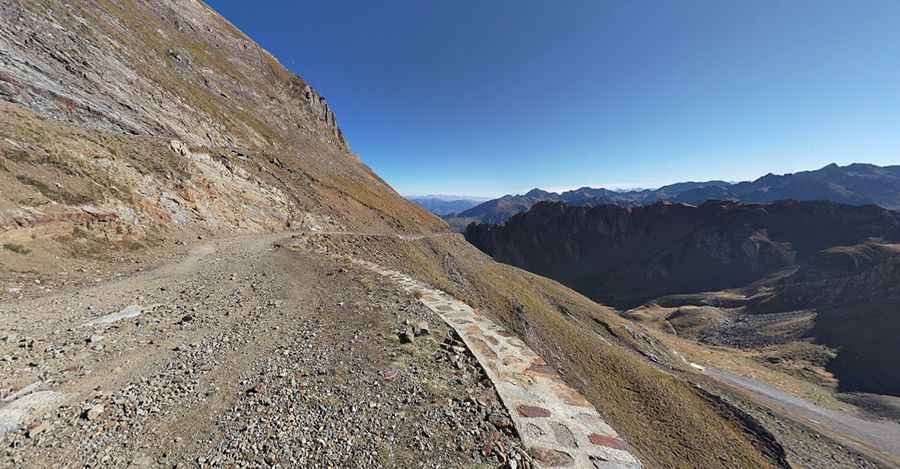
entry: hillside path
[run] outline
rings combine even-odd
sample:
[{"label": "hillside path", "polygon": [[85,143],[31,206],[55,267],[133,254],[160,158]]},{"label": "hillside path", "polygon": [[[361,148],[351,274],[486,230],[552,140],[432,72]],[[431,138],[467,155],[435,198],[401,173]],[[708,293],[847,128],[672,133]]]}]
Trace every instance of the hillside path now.
[{"label": "hillside path", "polygon": [[[284,249],[290,232],[207,240],[172,262],[85,287],[28,298],[0,301],[0,468],[89,467],[392,467],[433,469],[451,467],[527,467],[530,460],[521,445],[505,407],[475,357],[465,347],[449,344],[449,328],[443,320],[387,278],[367,269],[320,254]],[[397,336],[398,325],[426,323],[431,333],[404,344]]]},{"label": "hillside path", "polygon": [[[512,418],[522,442],[534,459],[547,467],[562,467],[582,469],[630,469],[644,467],[629,451],[628,445],[604,420],[593,405],[581,394],[567,385],[553,368],[518,337],[475,309],[450,295],[403,274],[364,260],[353,259],[354,263],[391,279],[417,298],[456,331],[478,360],[492,382]],[[415,240],[431,237],[448,236],[456,233],[436,233],[417,235],[374,235],[379,236],[394,236],[403,240]],[[320,232],[319,234],[356,235],[374,236],[372,234],[341,232]]]}]

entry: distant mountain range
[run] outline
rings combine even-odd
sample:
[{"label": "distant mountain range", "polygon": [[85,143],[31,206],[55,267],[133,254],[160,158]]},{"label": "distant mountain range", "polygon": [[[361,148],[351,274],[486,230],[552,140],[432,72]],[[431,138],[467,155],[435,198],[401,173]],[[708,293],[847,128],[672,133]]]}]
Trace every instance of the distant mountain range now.
[{"label": "distant mountain range", "polygon": [[447,195],[424,195],[422,196],[407,196],[407,199],[437,215],[442,216],[454,214],[469,209],[491,199],[487,197],[475,197]]},{"label": "distant mountain range", "polygon": [[664,201],[698,204],[708,200],[725,200],[760,203],[773,202],[779,200],[826,200],[851,205],[875,204],[890,209],[900,209],[900,166],[884,166],[856,163],[847,166],[829,165],[817,170],[782,175],[768,174],[753,181],[734,183],[722,181],[688,182],[678,183],[651,190],[616,191],[600,188],[585,187],[575,190],[557,193],[534,189],[523,195],[508,195],[482,203],[445,218],[454,226],[473,221],[494,224],[503,223],[515,214],[527,211],[536,203],[546,201],[586,206],[611,205],[626,207],[642,206]]}]

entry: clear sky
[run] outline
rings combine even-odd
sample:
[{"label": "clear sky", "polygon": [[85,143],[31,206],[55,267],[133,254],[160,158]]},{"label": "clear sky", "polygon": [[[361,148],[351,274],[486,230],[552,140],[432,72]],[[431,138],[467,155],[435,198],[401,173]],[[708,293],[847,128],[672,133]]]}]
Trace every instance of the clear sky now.
[{"label": "clear sky", "polygon": [[209,0],[211,5],[321,92],[331,104],[356,154],[403,194],[443,193],[491,196],[543,188],[655,186],[680,180],[751,179],[766,174],[818,168],[830,162],[900,164],[900,1],[780,1],[602,0],[310,1]]}]

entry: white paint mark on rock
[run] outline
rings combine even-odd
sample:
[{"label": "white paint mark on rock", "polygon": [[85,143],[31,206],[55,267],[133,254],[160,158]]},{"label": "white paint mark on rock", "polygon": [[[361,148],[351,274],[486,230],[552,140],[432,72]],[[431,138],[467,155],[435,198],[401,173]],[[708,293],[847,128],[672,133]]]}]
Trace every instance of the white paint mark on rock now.
[{"label": "white paint mark on rock", "polygon": [[32,414],[44,411],[51,408],[56,405],[64,399],[64,394],[53,391],[38,391],[16,398],[0,408],[0,437],[9,432],[19,430]]},{"label": "white paint mark on rock", "polygon": [[136,305],[131,305],[116,313],[111,313],[86,323],[85,326],[106,326],[125,319],[133,318],[139,316],[143,313],[143,308]]}]

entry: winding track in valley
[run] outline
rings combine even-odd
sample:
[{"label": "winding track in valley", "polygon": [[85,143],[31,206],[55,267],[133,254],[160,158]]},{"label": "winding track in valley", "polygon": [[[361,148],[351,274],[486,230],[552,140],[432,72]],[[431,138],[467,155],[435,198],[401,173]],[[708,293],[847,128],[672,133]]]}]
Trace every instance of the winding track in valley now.
[{"label": "winding track in valley", "polygon": [[900,465],[900,424],[889,421],[871,421],[845,413],[825,408],[756,380],[713,367],[707,367],[702,371],[707,375],[741,389],[747,390],[769,406],[779,409],[786,415],[826,434],[835,435],[855,446],[860,446],[868,454],[874,452],[896,465]]}]

